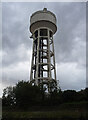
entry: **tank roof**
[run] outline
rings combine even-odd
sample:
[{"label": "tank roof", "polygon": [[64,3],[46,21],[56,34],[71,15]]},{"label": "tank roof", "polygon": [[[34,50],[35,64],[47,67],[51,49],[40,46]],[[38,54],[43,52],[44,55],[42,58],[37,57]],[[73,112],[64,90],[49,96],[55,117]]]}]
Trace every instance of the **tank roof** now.
[{"label": "tank roof", "polygon": [[36,29],[40,28],[44,28],[45,27],[51,29],[53,32],[54,33],[57,31],[56,18],[55,14],[50,11],[47,10],[47,8],[42,9],[44,10],[40,10],[33,13],[30,18],[30,31],[33,33]]},{"label": "tank roof", "polygon": [[43,8],[43,10],[41,10],[34,12],[31,16],[31,17],[35,15],[35,14],[42,13],[47,13],[53,15],[55,18],[56,20],[56,18],[55,14],[50,11],[47,10],[47,8]]}]

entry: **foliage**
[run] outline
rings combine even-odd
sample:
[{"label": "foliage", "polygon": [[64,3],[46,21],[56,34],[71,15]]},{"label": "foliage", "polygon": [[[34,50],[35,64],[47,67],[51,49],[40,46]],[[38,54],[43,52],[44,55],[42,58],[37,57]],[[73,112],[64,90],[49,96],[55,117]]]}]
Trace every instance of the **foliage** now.
[{"label": "foliage", "polygon": [[19,82],[18,83],[14,89],[14,90],[16,101],[17,106],[18,106],[22,107],[20,106],[24,107],[27,106],[25,107],[33,105],[34,103],[34,105],[38,103],[39,103],[39,102],[42,98],[41,92],[39,88],[40,87],[34,86],[33,86],[28,82],[21,81]]},{"label": "foliage", "polygon": [[3,95],[2,99],[3,103],[3,106],[14,106],[14,105],[19,107],[24,108],[32,105],[39,104],[39,102],[40,102],[42,98],[42,94],[40,94],[44,92],[41,90],[40,89],[38,86],[33,86],[27,81],[28,82],[21,80],[23,81],[19,81],[16,85],[17,86],[11,87],[11,86],[6,88],[6,89],[3,90]]},{"label": "foliage", "polygon": [[3,91],[2,102],[3,106],[12,106],[15,102],[15,96],[13,91],[14,87],[10,87],[12,86],[5,88]]},{"label": "foliage", "polygon": [[15,106],[21,108],[30,108],[32,106],[58,106],[63,103],[77,102],[84,101],[88,101],[88,88],[87,88],[84,90],[79,91],[77,92],[74,90],[69,90],[61,91],[61,89],[59,90],[54,90],[53,92],[49,93],[49,94],[44,91],[46,90],[40,90],[40,88],[39,87],[34,85],[33,87],[28,81],[22,81],[24,80],[20,81],[14,86],[12,88],[11,86],[4,89],[3,92],[2,102],[3,106],[13,106],[11,107]]}]

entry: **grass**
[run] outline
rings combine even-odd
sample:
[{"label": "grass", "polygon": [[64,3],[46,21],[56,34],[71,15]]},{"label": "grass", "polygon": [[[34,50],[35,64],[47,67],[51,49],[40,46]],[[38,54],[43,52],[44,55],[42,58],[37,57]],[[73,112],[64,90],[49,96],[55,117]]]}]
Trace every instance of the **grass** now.
[{"label": "grass", "polygon": [[3,112],[3,118],[15,118],[13,119],[20,118],[26,119],[31,118],[57,118],[61,120],[65,118],[66,119],[68,120],[71,119],[69,120],[73,119],[86,120],[86,118],[88,114],[88,112],[87,112],[85,107],[88,103],[87,101],[87,103],[83,102],[79,102],[81,103],[66,103],[59,106],[49,107],[48,106],[44,107],[38,107],[40,106],[36,107],[33,107],[31,112],[31,109],[30,109],[26,111],[27,110],[20,110],[12,109],[14,110],[6,109],[8,110],[4,109]]},{"label": "grass", "polygon": [[4,118],[82,118],[80,117],[86,118],[86,116],[85,112],[80,113],[79,111],[75,111],[66,110],[62,111],[55,111],[41,112],[40,111],[34,112],[15,112],[17,111],[13,112],[8,112],[10,113],[6,112],[2,114],[4,114]]}]

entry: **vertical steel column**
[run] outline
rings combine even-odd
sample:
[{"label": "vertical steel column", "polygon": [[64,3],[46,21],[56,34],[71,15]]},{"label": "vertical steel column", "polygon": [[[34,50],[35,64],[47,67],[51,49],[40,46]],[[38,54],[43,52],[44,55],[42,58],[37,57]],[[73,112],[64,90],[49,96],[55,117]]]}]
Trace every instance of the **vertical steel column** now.
[{"label": "vertical steel column", "polygon": [[34,33],[33,36],[33,45],[32,49],[33,47],[32,56],[31,66],[30,77],[30,82],[32,82],[33,76],[33,70],[34,58]]},{"label": "vertical steel column", "polygon": [[39,65],[39,47],[40,37],[39,33],[40,35],[40,30],[38,28],[38,40],[37,49],[37,53],[36,66],[36,76],[35,80],[36,78],[35,82],[36,80],[36,85],[38,85],[38,77]]},{"label": "vertical steel column", "polygon": [[53,57],[53,61],[54,67],[54,71],[55,81],[56,79],[56,73],[55,60],[55,55],[54,46],[53,35],[52,37],[52,49],[54,54]]},{"label": "vertical steel column", "polygon": [[50,82],[51,84],[51,62],[50,49],[50,44],[49,40],[50,38],[49,29],[47,29],[48,31],[48,56],[49,62],[48,60],[49,68],[49,79],[48,83],[49,81],[48,85],[49,83],[48,88],[49,93],[51,91],[50,88],[51,90],[50,86],[51,88]]}]

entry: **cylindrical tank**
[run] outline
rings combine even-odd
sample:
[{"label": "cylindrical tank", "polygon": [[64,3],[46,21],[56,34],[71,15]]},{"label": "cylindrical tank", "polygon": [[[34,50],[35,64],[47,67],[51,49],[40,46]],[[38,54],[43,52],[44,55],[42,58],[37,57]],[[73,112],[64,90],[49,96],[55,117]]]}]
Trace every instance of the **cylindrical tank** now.
[{"label": "cylindrical tank", "polygon": [[43,10],[35,12],[36,13],[33,13],[30,19],[30,29],[31,33],[35,33],[33,32],[39,28],[45,28],[43,27],[48,28],[53,32],[53,34],[57,31],[56,20],[56,16],[51,12],[46,9],[48,8],[44,8]]}]

